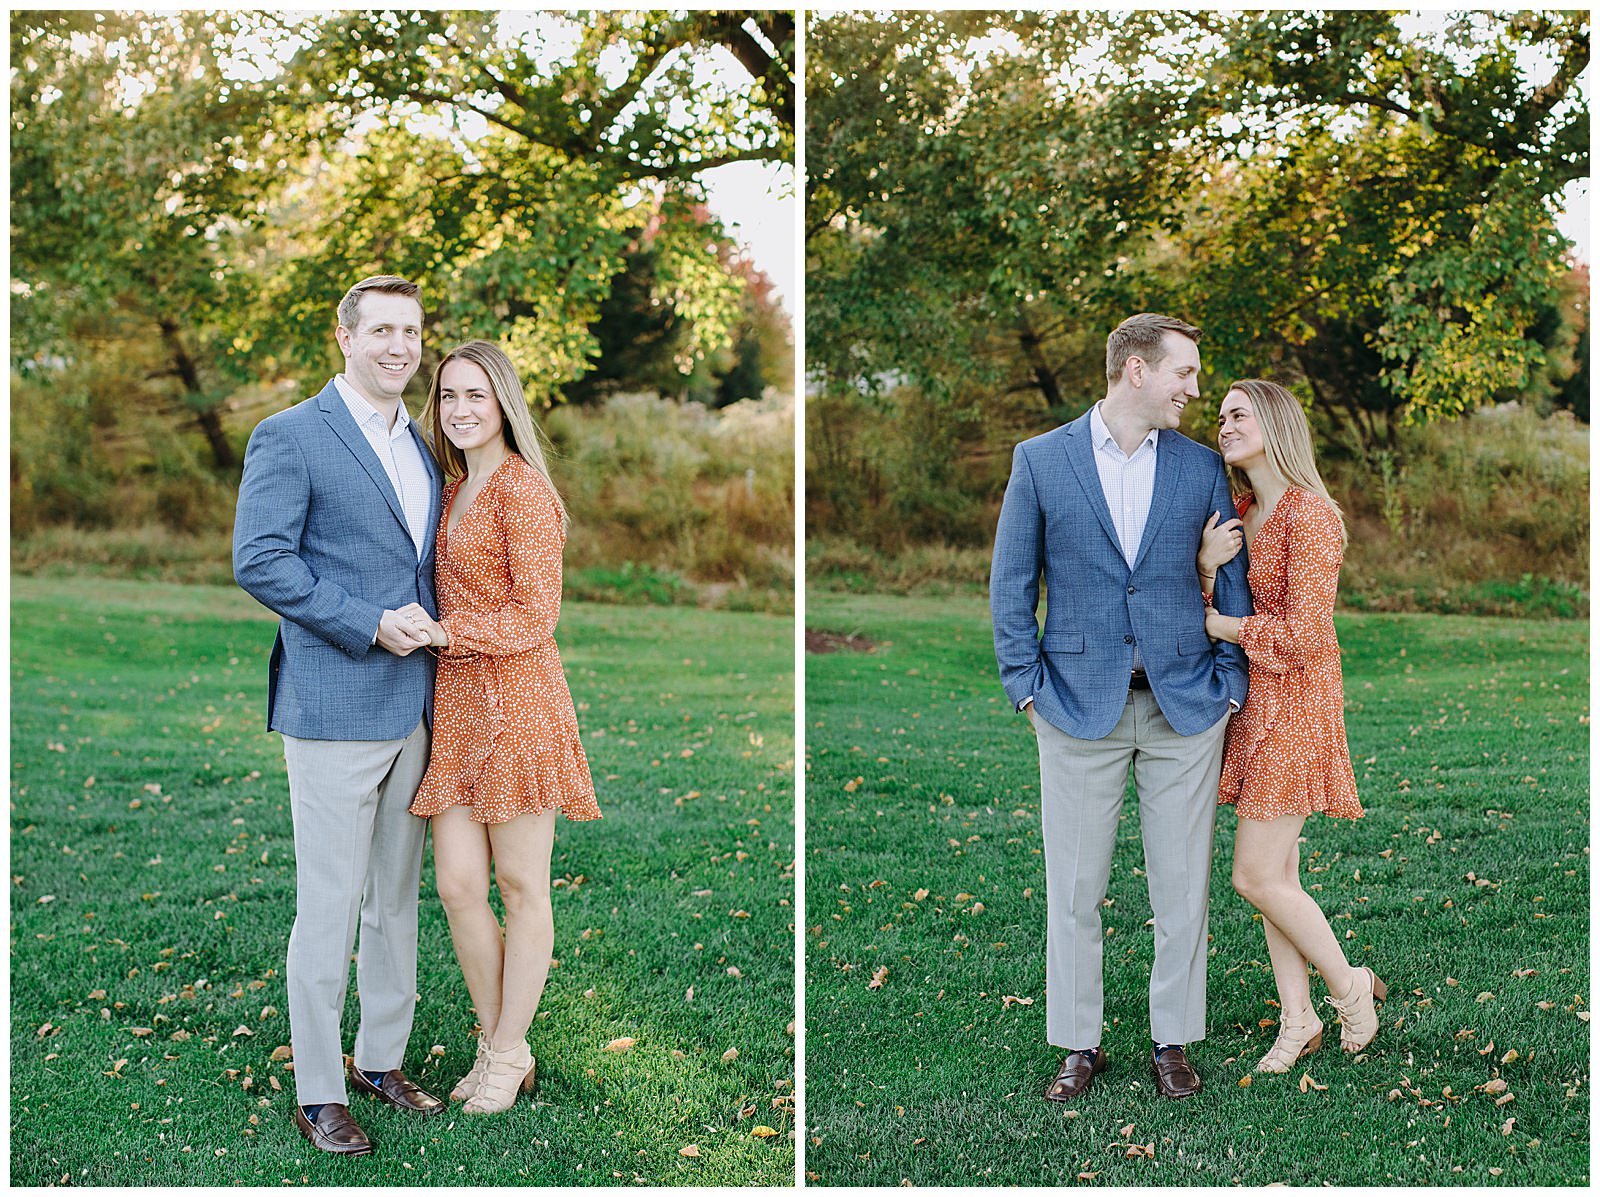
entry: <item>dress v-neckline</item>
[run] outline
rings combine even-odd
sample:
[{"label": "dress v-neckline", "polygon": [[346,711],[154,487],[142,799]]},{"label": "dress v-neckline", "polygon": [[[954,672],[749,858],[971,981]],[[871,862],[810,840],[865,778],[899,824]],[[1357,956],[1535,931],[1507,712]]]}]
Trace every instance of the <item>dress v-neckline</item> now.
[{"label": "dress v-neckline", "polygon": [[[1292,491],[1301,489],[1292,485],[1284,490],[1270,512],[1261,521],[1246,547],[1253,550],[1255,544],[1259,542],[1261,536],[1276,518],[1283,507],[1284,501]],[[1255,494],[1251,491],[1249,507],[1259,509],[1260,504]]]},{"label": "dress v-neckline", "polygon": [[450,514],[455,500],[466,478],[457,479],[444,508],[444,538],[446,542],[453,536],[470,517],[482,497],[488,490],[491,484],[510,460],[516,455],[509,452],[484,481],[452,530],[450,523]]}]

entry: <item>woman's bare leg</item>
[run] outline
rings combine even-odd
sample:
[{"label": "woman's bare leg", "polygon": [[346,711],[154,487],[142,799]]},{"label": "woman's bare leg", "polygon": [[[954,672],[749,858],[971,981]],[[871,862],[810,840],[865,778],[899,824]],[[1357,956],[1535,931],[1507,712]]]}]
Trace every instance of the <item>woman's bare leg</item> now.
[{"label": "woman's bare leg", "polygon": [[525,1042],[545,986],[554,944],[550,880],[550,865],[557,811],[526,815],[489,827],[496,881],[506,910],[504,964],[498,1008],[499,1016],[489,1046],[501,1052]]},{"label": "woman's bare leg", "polygon": [[456,805],[433,817],[432,826],[437,888],[447,916],[455,951],[484,1036],[493,1036],[500,1017],[504,949],[501,928],[489,904],[490,835],[486,826],[472,820],[468,806]]},{"label": "woman's bare leg", "polygon": [[1298,872],[1298,837],[1306,816],[1286,815],[1270,820],[1238,819],[1233,877],[1234,888],[1264,916],[1275,979],[1284,1011],[1310,1007],[1309,984],[1305,969],[1306,960],[1315,966],[1332,993],[1341,996],[1351,991],[1356,977],[1318,904],[1301,888]]}]

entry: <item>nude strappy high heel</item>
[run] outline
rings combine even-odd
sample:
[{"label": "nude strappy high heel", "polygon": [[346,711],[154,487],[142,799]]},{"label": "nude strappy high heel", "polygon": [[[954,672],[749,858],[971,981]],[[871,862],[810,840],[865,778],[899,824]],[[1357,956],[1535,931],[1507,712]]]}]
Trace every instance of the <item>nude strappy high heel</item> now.
[{"label": "nude strappy high heel", "polygon": [[476,1092],[463,1107],[466,1114],[497,1113],[510,1109],[521,1093],[531,1092],[535,1085],[536,1062],[526,1042],[502,1051],[488,1048],[486,1069]]},{"label": "nude strappy high heel", "polygon": [[1337,998],[1330,994],[1326,1000],[1338,1011],[1342,1025],[1341,1044],[1345,1052],[1358,1052],[1372,1042],[1379,1028],[1379,1023],[1375,1003],[1386,999],[1387,986],[1369,967],[1361,966],[1356,969],[1357,974],[1352,993],[1343,998]]},{"label": "nude strappy high heel", "polygon": [[1308,1007],[1303,1011],[1283,1015],[1280,1021],[1280,1031],[1273,1045],[1254,1068],[1256,1072],[1275,1074],[1287,1073],[1298,1060],[1319,1049],[1323,1041],[1324,1024],[1317,1018],[1313,1009]]},{"label": "nude strappy high heel", "polygon": [[452,1101],[462,1101],[470,1099],[478,1090],[488,1063],[488,1045],[487,1036],[480,1034],[474,1061],[467,1075],[451,1090],[448,1098]]}]

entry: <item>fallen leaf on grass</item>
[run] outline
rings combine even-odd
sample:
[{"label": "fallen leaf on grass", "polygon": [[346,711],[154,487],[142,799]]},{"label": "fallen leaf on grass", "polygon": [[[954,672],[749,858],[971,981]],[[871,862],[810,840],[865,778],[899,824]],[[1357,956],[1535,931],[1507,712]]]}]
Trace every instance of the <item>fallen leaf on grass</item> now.
[{"label": "fallen leaf on grass", "polygon": [[1511,1117],[1501,1124],[1500,1129],[1501,1136],[1510,1136],[1516,1122],[1516,1117]]},{"label": "fallen leaf on grass", "polygon": [[147,1027],[133,1027],[129,1029],[131,1034],[137,1038],[142,1038],[150,1036],[154,1033],[153,1028]]},{"label": "fallen leaf on grass", "polygon": [[254,1033],[248,1026],[241,1024],[233,1033],[232,1037],[253,1037]]},{"label": "fallen leaf on grass", "polygon": [[731,1062],[738,1057],[740,1051],[735,1047],[731,1047],[724,1053],[721,1058],[723,1062]]},{"label": "fallen leaf on grass", "polygon": [[271,1061],[284,1061],[292,1059],[292,1048],[288,1045],[281,1045],[274,1048],[269,1057]]},{"label": "fallen leaf on grass", "polygon": [[777,1136],[780,1133],[774,1129],[764,1125],[758,1125],[751,1132],[752,1137],[764,1139]]},{"label": "fallen leaf on grass", "polygon": [[697,1145],[691,1144],[679,1149],[679,1154],[684,1157],[697,1158],[700,1156],[700,1151]]},{"label": "fallen leaf on grass", "polygon": [[619,1037],[607,1043],[602,1050],[619,1053],[628,1051],[635,1045],[636,1039],[629,1037]]},{"label": "fallen leaf on grass", "polygon": [[1241,1088],[1248,1088],[1251,1083],[1251,1076],[1247,1074],[1238,1081],[1238,1086]]},{"label": "fallen leaf on grass", "polygon": [[1008,1008],[1012,1005],[1032,1006],[1034,999],[1030,998],[1026,998],[1010,995],[1004,995],[1001,1000],[1004,1008]]},{"label": "fallen leaf on grass", "polygon": [[1077,1174],[1077,1180],[1092,1180],[1097,1178],[1099,1174],[1098,1172],[1081,1172]]},{"label": "fallen leaf on grass", "polygon": [[1520,1058],[1519,1052],[1515,1049],[1509,1049],[1501,1058],[1500,1062],[1503,1066],[1509,1064]]},{"label": "fallen leaf on grass", "polygon": [[1577,1011],[1576,1015],[1578,1019],[1586,1023],[1590,1021],[1590,1011]]},{"label": "fallen leaf on grass", "polygon": [[1309,1090],[1326,1091],[1329,1086],[1317,1083],[1308,1072],[1302,1074],[1299,1083],[1299,1089],[1301,1093],[1305,1093]]},{"label": "fallen leaf on grass", "polygon": [[921,901],[928,897],[929,891],[925,888],[918,888],[913,895],[915,901]]},{"label": "fallen leaf on grass", "polygon": [[1508,1084],[1503,1078],[1494,1078],[1476,1088],[1480,1091],[1492,1095],[1505,1092],[1508,1088]]},{"label": "fallen leaf on grass", "polygon": [[889,971],[887,966],[881,966],[874,971],[872,978],[869,982],[867,987],[870,989],[877,989],[881,988],[887,977]]}]

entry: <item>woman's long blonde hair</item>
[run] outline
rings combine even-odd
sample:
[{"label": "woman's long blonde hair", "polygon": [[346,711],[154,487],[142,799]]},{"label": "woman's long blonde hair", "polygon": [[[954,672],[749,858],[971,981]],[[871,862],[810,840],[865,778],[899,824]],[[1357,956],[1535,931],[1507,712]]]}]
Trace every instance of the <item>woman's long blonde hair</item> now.
[{"label": "woman's long blonde hair", "polygon": [[548,470],[545,449],[547,442],[533,421],[519,377],[510,359],[493,343],[474,339],[453,349],[441,359],[430,379],[426,404],[421,419],[431,438],[435,455],[447,477],[452,479],[465,475],[467,468],[464,454],[444,435],[438,401],[443,369],[453,360],[461,359],[479,366],[487,375],[503,416],[502,435],[506,445],[535,469],[549,487],[561,515],[563,530],[568,526],[567,512]]},{"label": "woman's long blonde hair", "polygon": [[[1332,507],[1340,522],[1342,540],[1348,544],[1348,535],[1342,509],[1329,493],[1317,469],[1311,430],[1303,408],[1293,394],[1280,384],[1261,379],[1244,379],[1230,384],[1229,391],[1241,391],[1250,402],[1261,434],[1267,463],[1278,476],[1290,484],[1320,496]],[[1242,470],[1230,468],[1237,490],[1249,489],[1248,479]]]}]

